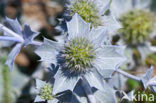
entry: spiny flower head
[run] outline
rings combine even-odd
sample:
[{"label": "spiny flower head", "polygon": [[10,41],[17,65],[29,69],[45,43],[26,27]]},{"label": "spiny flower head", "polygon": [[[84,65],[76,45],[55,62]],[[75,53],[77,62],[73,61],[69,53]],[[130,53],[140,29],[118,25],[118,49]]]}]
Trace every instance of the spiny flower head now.
[{"label": "spiny flower head", "polygon": [[153,31],[154,30],[155,22],[154,15],[150,12],[138,9],[139,10],[133,10],[125,14],[121,17],[121,21],[123,28],[122,30],[121,28],[121,33],[124,39],[127,44],[135,44],[142,43],[149,39],[151,35],[150,35]]},{"label": "spiny flower head", "polygon": [[73,5],[71,9],[72,13],[73,16],[76,12],[77,13],[87,22],[92,24],[92,26],[96,27],[101,25],[100,18],[100,14],[98,10],[99,9],[95,7],[97,6],[92,2],[89,0],[76,0]]},{"label": "spiny flower head", "polygon": [[43,102],[47,101],[48,103],[52,103],[56,102],[54,103],[58,102],[58,99],[55,97],[57,96],[52,94],[53,89],[51,84],[49,83],[47,83],[41,80],[37,79],[36,80],[36,86],[37,94],[38,94],[35,99],[34,102]]},{"label": "spiny flower head", "polygon": [[85,71],[87,67],[88,68],[91,68],[92,66],[91,62],[95,59],[95,54],[96,56],[94,45],[86,38],[76,38],[72,40],[70,40],[70,42],[65,45],[64,53],[63,54],[66,61],[67,66],[68,64],[68,69],[71,69],[71,71],[79,71],[77,72]]},{"label": "spiny flower head", "polygon": [[47,84],[42,88],[41,89],[39,95],[40,95],[42,99],[49,100],[53,100],[54,98],[54,96],[52,96],[52,85],[48,84]]}]

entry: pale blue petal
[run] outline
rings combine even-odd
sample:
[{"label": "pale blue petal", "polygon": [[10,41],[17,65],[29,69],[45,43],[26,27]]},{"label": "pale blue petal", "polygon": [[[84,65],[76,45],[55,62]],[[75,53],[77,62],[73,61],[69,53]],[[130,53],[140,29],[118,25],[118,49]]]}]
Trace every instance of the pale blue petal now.
[{"label": "pale blue petal", "polygon": [[59,100],[55,98],[52,100],[48,100],[48,103],[58,103]]},{"label": "pale blue petal", "polygon": [[73,92],[73,97],[72,95],[71,103],[87,103],[88,102],[85,91],[84,90],[84,89],[81,84],[82,81],[79,81],[75,88]]},{"label": "pale blue petal", "polygon": [[97,99],[98,103],[117,103],[117,99],[115,95],[115,90],[114,90],[111,88],[106,84],[107,86],[106,85],[104,89],[106,90],[104,91],[96,90],[94,94],[95,98]]},{"label": "pale blue petal", "polygon": [[154,72],[154,67],[152,66],[151,68],[147,70],[146,74],[141,78],[141,80],[145,89],[147,88],[148,84],[148,83],[152,77],[152,76]]},{"label": "pale blue petal", "polygon": [[109,33],[113,33],[117,31],[121,28],[122,28],[121,24],[117,21],[113,14],[106,16],[104,16],[101,18],[103,23],[103,26],[106,27]]},{"label": "pale blue petal", "polygon": [[15,45],[15,42],[9,41],[1,41],[2,47],[11,47],[14,43]]},{"label": "pale blue petal", "polygon": [[35,51],[36,54],[40,56],[41,60],[39,61],[42,61],[50,63],[56,64],[57,60],[56,61],[56,56],[57,56],[61,48],[61,45],[57,42],[44,38],[44,43],[36,50]]},{"label": "pale blue petal", "polygon": [[[110,6],[111,11],[111,15],[112,14],[119,19],[123,14],[133,9],[133,5],[132,1],[134,0],[127,0],[125,3],[125,0],[112,0],[111,7]],[[121,7],[121,5],[122,5],[122,6]]]},{"label": "pale blue petal", "polygon": [[111,87],[116,89],[119,90],[124,86],[125,86],[127,79],[127,78],[122,75],[121,75],[118,73],[116,73],[116,74],[112,76],[112,77],[108,82],[108,83]]},{"label": "pale blue petal", "polygon": [[32,43],[34,39],[39,33],[40,32],[36,32],[32,30],[31,29],[29,25],[25,24],[24,29],[24,33],[23,34],[25,42],[25,46],[26,46]]},{"label": "pale blue petal", "polygon": [[35,102],[44,102],[46,100],[44,99],[43,99],[39,96],[37,95],[34,101]]},{"label": "pale blue petal", "polygon": [[97,8],[98,8],[101,15],[105,15],[104,14],[109,8],[111,4],[112,0],[92,0],[95,4]]},{"label": "pale blue petal", "polygon": [[127,59],[123,56],[125,47],[123,46],[116,46],[108,45],[104,45],[102,46],[100,47],[102,48],[97,49],[97,56],[95,64],[94,62],[94,67],[97,68],[98,72],[105,78],[110,78],[110,77],[115,70],[119,68],[118,67]]},{"label": "pale blue petal", "polygon": [[36,89],[40,91],[46,84],[47,83],[41,80],[37,79],[36,80]]},{"label": "pale blue petal", "polygon": [[156,76],[152,78],[148,83],[150,90],[152,90],[155,94],[156,92]]},{"label": "pale blue petal", "polygon": [[88,35],[88,37],[87,37],[90,41],[94,43],[94,45],[97,45],[98,46],[103,44],[105,39],[107,36],[107,29],[104,27],[98,27],[100,28],[92,29]]},{"label": "pale blue petal", "polygon": [[65,32],[64,34],[57,36],[55,36],[55,38],[57,41],[58,42],[62,44],[64,44],[67,38],[67,36]]},{"label": "pale blue petal", "polygon": [[[70,103],[88,103],[87,96],[86,98],[85,93],[83,93],[83,96],[79,96],[79,95],[75,93],[74,92],[71,100]],[[79,90],[79,91],[83,91],[83,88],[82,88],[80,89]]]},{"label": "pale blue petal", "polygon": [[[6,18],[5,22],[4,20],[4,25],[19,35],[23,36],[22,35],[22,28],[20,24],[17,19],[13,20],[15,19],[11,19],[7,17]],[[5,35],[10,35],[6,33],[5,33]]]},{"label": "pale blue petal", "polygon": [[55,77],[54,75],[55,80],[53,88],[53,94],[55,94],[66,91],[66,90],[70,90],[73,91],[77,83],[80,78],[81,77],[70,77],[70,74],[68,72],[70,71],[65,72],[67,71],[62,71],[60,68],[55,75]]},{"label": "pale blue petal", "polygon": [[93,71],[89,73],[86,73],[84,76],[87,81],[91,87],[92,87],[96,88],[100,90],[104,90],[103,84],[104,85],[103,79],[99,73],[98,74],[97,70],[93,69]]},{"label": "pale blue petal", "polygon": [[85,22],[77,13],[71,18],[73,19],[69,22],[67,22],[67,26],[69,35],[68,39],[70,40],[71,38],[84,36],[89,32],[90,28],[90,24]]},{"label": "pale blue petal", "polygon": [[17,44],[16,45],[12,50],[10,53],[6,62],[6,66],[7,64],[10,69],[12,72],[12,70],[14,67],[14,65],[16,57],[19,53],[21,49],[22,45],[21,43]]}]

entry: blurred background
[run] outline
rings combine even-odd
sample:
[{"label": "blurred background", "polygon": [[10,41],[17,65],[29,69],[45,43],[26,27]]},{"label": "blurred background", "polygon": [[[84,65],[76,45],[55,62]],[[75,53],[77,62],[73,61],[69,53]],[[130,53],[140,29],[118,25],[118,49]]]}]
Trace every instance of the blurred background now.
[{"label": "blurred background", "polygon": [[[37,60],[41,59],[33,52],[35,48],[36,47],[30,46],[22,49],[19,55],[17,56],[16,61],[16,67],[11,73],[8,68],[5,64],[5,62],[10,51],[12,47],[7,48],[9,47],[6,45],[0,45],[0,103],[33,103],[33,101],[36,95],[35,88],[35,78],[38,78],[44,80],[49,80],[52,75],[50,74],[46,68],[45,63],[41,63]],[[23,26],[24,22],[25,23],[29,24],[31,26],[33,30],[41,32],[40,33],[40,35],[35,39],[43,40],[43,37],[45,37],[52,40],[56,40],[53,37],[60,34],[61,33],[54,28],[59,25],[59,18],[62,18],[63,16],[64,11],[65,7],[65,1],[63,0],[0,0],[0,21],[2,24],[6,16],[13,19],[17,18]],[[156,53],[151,53],[145,58],[144,63],[142,63],[141,56],[138,51],[139,50],[134,50],[133,57],[133,62],[135,62],[135,66],[129,69],[128,66],[131,64],[126,64],[122,66],[123,69],[131,74],[138,76],[142,75],[143,74],[147,71],[147,68],[151,66],[151,63],[155,68],[156,66]],[[128,92],[134,89],[135,89],[142,92],[143,88],[142,84],[141,84],[136,81],[129,79],[123,77],[119,75],[114,75],[114,79],[121,78],[117,80],[121,83],[120,84],[119,88],[122,89],[121,88],[127,91]],[[156,9],[156,0],[153,0],[150,6],[150,10],[155,13]],[[114,35],[112,43],[115,45],[121,39],[118,35]],[[150,41],[153,46],[156,46],[156,37],[155,37]],[[151,91],[147,90],[146,93],[151,93]],[[0,35],[2,35],[2,32],[0,32]],[[155,74],[156,76],[156,70],[155,72],[154,76]],[[145,103],[147,102],[142,102]]]}]

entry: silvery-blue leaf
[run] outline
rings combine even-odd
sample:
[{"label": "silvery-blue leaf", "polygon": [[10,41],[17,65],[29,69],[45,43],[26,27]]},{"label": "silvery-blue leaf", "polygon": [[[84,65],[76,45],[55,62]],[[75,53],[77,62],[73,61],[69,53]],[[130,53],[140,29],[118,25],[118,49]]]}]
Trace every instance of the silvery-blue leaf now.
[{"label": "silvery-blue leaf", "polygon": [[81,84],[84,90],[86,95],[87,95],[88,101],[90,103],[96,103],[96,100],[93,94],[91,86],[88,81],[83,75],[81,79],[81,81],[82,79]]},{"label": "silvery-blue leaf", "polygon": [[[88,97],[84,96],[85,92],[84,94],[83,92],[83,96],[80,96],[75,93],[74,92],[71,100],[70,103],[88,103],[87,98]],[[83,91],[83,88],[79,90],[79,91]]]},{"label": "silvery-blue leaf", "polygon": [[111,88],[106,84],[108,86],[105,86],[104,90],[105,88],[105,91],[95,90],[94,95],[98,102],[99,103],[117,103],[117,99],[115,95],[115,90],[114,90]]},{"label": "silvery-blue leaf", "polygon": [[[125,3],[125,0],[112,0],[111,7],[110,5],[111,12],[115,17],[120,18],[120,16],[124,13],[129,12],[127,11],[132,10],[133,6],[133,5],[132,1],[134,0],[127,0]],[[122,6],[121,7],[121,5],[122,5]]]},{"label": "silvery-blue leaf", "polygon": [[2,47],[9,47],[13,45],[14,43],[15,45],[15,42],[9,41],[1,41]]},{"label": "silvery-blue leaf", "polygon": [[150,86],[150,90],[155,93],[156,93],[156,86]]},{"label": "silvery-blue leaf", "polygon": [[17,44],[16,45],[12,50],[8,57],[8,61],[7,59],[6,63],[10,69],[11,71],[14,67],[14,64],[16,57],[19,53],[21,49],[22,45],[21,43]]},{"label": "silvery-blue leaf", "polygon": [[150,54],[152,53],[150,49],[150,45],[151,44],[147,43],[144,45],[140,45],[139,44],[138,49],[141,55],[142,61],[145,61],[146,57]]},{"label": "silvery-blue leaf", "polygon": [[95,46],[96,45],[98,46],[102,44],[103,44],[103,43],[105,39],[103,38],[106,38],[107,34],[107,29],[105,27],[101,27],[94,29],[94,27],[88,35],[89,40],[93,42]]},{"label": "silvery-blue leaf", "polygon": [[41,80],[37,79],[36,80],[36,88],[37,90],[41,90],[41,88],[43,88],[46,84],[47,83]]},{"label": "silvery-blue leaf", "polygon": [[59,68],[58,64],[56,67],[54,64],[51,64],[51,66],[47,68],[52,74],[54,76],[57,72]]},{"label": "silvery-blue leaf", "polygon": [[152,85],[156,86],[156,76],[152,78],[148,83],[148,85]]},{"label": "silvery-blue leaf", "polygon": [[148,83],[148,85],[151,91],[152,90],[155,94],[156,92],[156,76],[152,78]]},{"label": "silvery-blue leaf", "polygon": [[126,84],[127,78],[122,75],[118,73],[116,73],[116,74],[112,76],[112,77],[108,82],[108,83],[111,87],[116,89],[119,90]]},{"label": "silvery-blue leaf", "polygon": [[101,15],[105,15],[104,14],[109,8],[111,4],[112,0],[94,0],[96,1],[92,0],[94,1],[97,8],[98,8]]},{"label": "silvery-blue leaf", "polygon": [[71,38],[84,36],[89,32],[90,28],[90,24],[85,22],[80,16],[76,13],[73,17],[71,21],[67,22],[67,26],[69,35],[68,39],[70,40]]},{"label": "silvery-blue leaf", "polygon": [[58,103],[59,100],[55,98],[52,100],[48,100],[47,103]]},{"label": "silvery-blue leaf", "polygon": [[84,75],[85,79],[86,79],[90,86],[96,88],[100,90],[104,90],[103,85],[104,85],[103,80],[103,79],[99,73],[98,74],[97,70],[93,69],[93,72],[87,73]]},{"label": "silvery-blue leaf", "polygon": [[[17,19],[13,20],[15,19],[11,19],[7,17],[6,18],[4,22],[4,25],[19,35],[23,36],[22,35],[22,28],[20,24]],[[8,32],[4,32],[4,35],[10,35],[6,33]]]},{"label": "silvery-blue leaf", "polygon": [[44,99],[43,99],[39,96],[37,95],[34,101],[35,102],[44,102],[46,100]]},{"label": "silvery-blue leaf", "polygon": [[81,84],[82,81],[79,81],[74,89],[73,94],[71,101],[71,103],[87,103],[88,102],[85,91],[84,90],[84,89]]},{"label": "silvery-blue leaf", "polygon": [[45,38],[44,39],[44,43],[36,50],[35,51],[36,54],[40,56],[41,60],[39,61],[42,61],[50,63],[56,64],[56,57],[58,54],[60,50],[61,46],[58,42],[52,41]]},{"label": "silvery-blue leaf", "polygon": [[122,28],[121,24],[117,21],[113,15],[112,13],[111,15],[105,16],[102,17],[103,26],[106,27],[109,33],[113,33],[117,31],[118,29]]},{"label": "silvery-blue leaf", "polygon": [[132,101],[133,101],[134,97],[134,93],[135,91],[134,90],[132,91],[127,94],[124,92],[123,91],[124,97],[123,95],[122,100],[127,99],[125,100]]},{"label": "silvery-blue leaf", "polygon": [[73,91],[77,83],[80,78],[81,77],[70,77],[70,76],[69,72],[64,71],[63,72],[60,68],[55,75],[55,77],[54,75],[55,80],[53,88],[53,94],[56,94],[60,92],[65,92],[63,91],[69,90]]},{"label": "silvery-blue leaf", "polygon": [[151,68],[147,70],[146,74],[141,78],[141,80],[145,89],[147,88],[148,84],[148,83],[152,77],[152,76],[154,72],[154,67],[152,66]]},{"label": "silvery-blue leaf", "polygon": [[97,49],[98,54],[97,52],[96,64],[95,62],[94,66],[98,71],[104,78],[110,78],[112,74],[121,64],[122,63],[127,59],[123,56],[124,52],[124,48],[126,47],[122,46],[116,46],[108,45],[104,45],[102,46],[100,47],[102,48]]},{"label": "silvery-blue leaf", "polygon": [[24,26],[23,37],[24,35],[25,45],[26,46],[32,43],[34,39],[39,33],[40,32],[36,32],[31,29],[29,25],[25,24]]},{"label": "silvery-blue leaf", "polygon": [[60,93],[55,97],[58,101],[59,99],[59,103],[65,102],[66,103],[70,103],[71,99],[72,99],[72,95],[73,95],[71,91],[66,91],[62,93]]},{"label": "silvery-blue leaf", "polygon": [[67,36],[65,32],[64,34],[58,35],[60,36],[55,36],[55,38],[57,41],[58,42],[62,44],[64,44],[65,41]]}]

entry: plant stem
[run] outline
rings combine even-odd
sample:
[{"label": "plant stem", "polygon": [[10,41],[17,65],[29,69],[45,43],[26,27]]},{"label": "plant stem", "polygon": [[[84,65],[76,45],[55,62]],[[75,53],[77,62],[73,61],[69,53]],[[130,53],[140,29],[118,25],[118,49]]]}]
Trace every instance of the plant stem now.
[{"label": "plant stem", "polygon": [[23,38],[16,33],[11,30],[3,25],[1,23],[0,25],[0,30],[4,31],[13,36],[20,39],[22,41],[24,41]]},{"label": "plant stem", "polygon": [[31,44],[33,45],[40,46],[44,43],[37,41],[33,41]]},{"label": "plant stem", "polygon": [[8,67],[7,69],[6,65],[3,69],[3,73],[4,87],[4,103],[11,103],[10,90],[10,72]]},{"label": "plant stem", "polygon": [[12,37],[0,36],[0,40],[5,41],[10,41],[19,42],[23,42],[21,40],[15,37]]},{"label": "plant stem", "polygon": [[137,81],[141,82],[141,79],[138,77],[130,74],[126,72],[119,69],[115,71],[123,75],[128,78],[130,78]]}]

